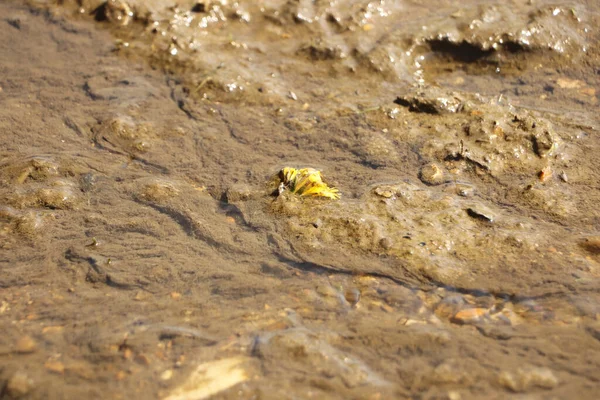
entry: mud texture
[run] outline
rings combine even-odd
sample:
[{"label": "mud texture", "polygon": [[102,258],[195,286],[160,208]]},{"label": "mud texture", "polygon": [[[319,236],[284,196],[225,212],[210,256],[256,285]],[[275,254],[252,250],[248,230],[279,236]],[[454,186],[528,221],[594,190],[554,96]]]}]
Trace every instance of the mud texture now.
[{"label": "mud texture", "polygon": [[[320,1],[10,0],[0,3],[0,398],[317,399],[501,399],[509,397],[597,399],[600,379],[600,122],[597,92],[600,88],[600,8],[597,2],[493,1]],[[283,167],[318,169],[329,186],[339,189],[341,200],[300,196],[280,185],[279,173]]]}]

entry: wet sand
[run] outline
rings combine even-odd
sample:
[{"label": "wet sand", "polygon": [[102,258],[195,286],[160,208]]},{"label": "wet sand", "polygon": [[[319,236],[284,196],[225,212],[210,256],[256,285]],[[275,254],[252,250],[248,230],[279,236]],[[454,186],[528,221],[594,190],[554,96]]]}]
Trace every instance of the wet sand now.
[{"label": "wet sand", "polygon": [[[600,379],[600,147],[597,91],[600,87],[599,6],[593,1],[559,5],[549,2],[441,2],[433,7],[411,2],[224,2],[109,1],[9,1],[0,4],[0,324],[0,391],[2,398],[225,398],[461,399],[480,398],[596,398]],[[278,173],[284,167],[319,169],[326,183],[340,191],[340,200],[298,195],[280,182]]]}]

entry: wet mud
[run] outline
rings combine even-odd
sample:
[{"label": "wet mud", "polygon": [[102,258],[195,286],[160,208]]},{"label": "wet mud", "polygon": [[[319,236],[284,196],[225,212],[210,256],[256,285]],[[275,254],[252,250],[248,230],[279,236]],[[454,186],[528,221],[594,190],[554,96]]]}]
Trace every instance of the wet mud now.
[{"label": "wet mud", "polygon": [[[600,7],[593,1],[436,2],[435,6],[411,1],[186,1],[12,0],[0,3],[0,349],[0,398],[64,398],[251,399],[313,398],[374,399],[569,398],[596,399],[600,383],[600,145],[597,91],[600,87]],[[329,197],[304,194],[279,172],[286,167],[319,170]]]}]

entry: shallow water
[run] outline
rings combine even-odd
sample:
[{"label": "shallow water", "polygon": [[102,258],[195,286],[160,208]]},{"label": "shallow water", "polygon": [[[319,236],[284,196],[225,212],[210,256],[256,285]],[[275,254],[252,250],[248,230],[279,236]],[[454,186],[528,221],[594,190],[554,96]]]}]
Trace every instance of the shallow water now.
[{"label": "shallow water", "polygon": [[[600,7],[594,2],[439,2],[435,7],[400,1],[128,2],[12,0],[0,4],[0,324],[0,377],[2,396],[33,398],[449,398],[596,398],[600,377],[600,199],[598,115]],[[319,168],[326,182],[341,191],[341,200],[297,196],[286,189],[278,195],[278,173],[284,166]]]}]

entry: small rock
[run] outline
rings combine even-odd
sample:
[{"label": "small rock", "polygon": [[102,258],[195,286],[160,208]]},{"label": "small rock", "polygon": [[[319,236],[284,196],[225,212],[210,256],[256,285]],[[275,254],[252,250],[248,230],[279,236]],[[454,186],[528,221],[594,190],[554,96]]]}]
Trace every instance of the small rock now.
[{"label": "small rock", "polygon": [[15,349],[18,353],[31,353],[37,350],[37,343],[29,336],[27,335],[22,337],[18,340],[16,344]]},{"label": "small rock", "polygon": [[148,293],[143,291],[138,291],[135,295],[133,299],[136,301],[144,301],[148,299],[149,297]]},{"label": "small rock", "polygon": [[135,356],[135,361],[140,364],[145,365],[150,365],[150,359],[144,354],[139,354]]},{"label": "small rock", "polygon": [[455,391],[449,391],[447,396],[449,400],[461,400],[462,398],[461,394],[459,392]]},{"label": "small rock", "polygon": [[501,372],[498,377],[500,384],[514,392],[523,392],[535,387],[547,389],[552,389],[558,385],[558,380],[550,369],[543,367],[529,367],[523,369],[519,368],[518,370],[513,372],[505,371]]},{"label": "small rock", "polygon": [[252,192],[250,188],[247,184],[242,183],[238,183],[233,185],[228,188],[225,194],[227,203],[232,204],[245,201],[252,197]]},{"label": "small rock", "polygon": [[64,365],[62,362],[55,360],[48,360],[44,365],[46,369],[52,372],[60,374],[63,374],[65,369]]},{"label": "small rock", "polygon": [[155,202],[161,203],[178,196],[180,192],[175,182],[165,180],[161,179],[154,179],[151,181],[146,183],[141,190],[140,194],[143,199]]},{"label": "small rock", "polygon": [[199,364],[182,385],[174,389],[164,400],[186,400],[195,399],[199,400],[209,398],[215,394],[250,379],[244,367],[248,360],[241,357],[233,357]]},{"label": "small rock", "polygon": [[577,89],[581,88],[585,86],[585,84],[583,81],[566,78],[558,78],[556,83],[560,88],[567,89]]},{"label": "small rock", "polygon": [[48,334],[52,335],[61,333],[64,331],[64,327],[62,326],[47,326],[42,329],[42,333],[44,334]]},{"label": "small rock", "polygon": [[488,314],[488,310],[484,308],[472,308],[470,309],[466,309],[458,312],[451,318],[451,322],[459,324],[475,324],[482,321]]},{"label": "small rock", "polygon": [[566,173],[567,172],[562,171],[559,175],[559,177],[563,182],[568,183],[569,179],[568,181],[568,177]]},{"label": "small rock", "polygon": [[173,374],[173,370],[169,369],[167,370],[166,370],[160,375],[160,379],[164,381],[170,380],[172,378]]},{"label": "small rock", "polygon": [[16,398],[24,396],[30,392],[33,386],[33,380],[27,376],[28,375],[21,371],[18,371],[12,375],[7,382],[4,391],[8,397]]},{"label": "small rock", "polygon": [[587,238],[580,242],[580,246],[591,253],[596,254],[600,254],[600,236],[593,236]]},{"label": "small rock", "polygon": [[473,218],[478,219],[489,222],[494,222],[496,218],[495,214],[491,211],[485,207],[481,205],[474,205],[466,209],[468,215]]},{"label": "small rock", "polygon": [[552,154],[553,150],[556,145],[556,140],[553,133],[548,129],[539,128],[532,136],[533,146],[534,151],[539,157],[544,158]]},{"label": "small rock", "polygon": [[429,185],[438,185],[444,182],[444,175],[443,171],[440,166],[434,163],[430,163],[422,167],[419,174],[419,177],[422,182]]},{"label": "small rock", "polygon": [[552,169],[548,166],[547,166],[541,170],[538,174],[539,179],[541,182],[545,182],[551,178],[553,174],[553,173]]},{"label": "small rock", "polygon": [[412,112],[432,114],[441,114],[456,113],[461,111],[464,102],[454,93],[448,92],[434,86],[422,88],[418,93],[415,93],[397,97],[394,103],[408,108]]},{"label": "small rock", "polygon": [[393,197],[395,193],[393,189],[391,187],[383,186],[384,187],[379,187],[375,188],[374,193],[380,197],[389,198]]},{"label": "small rock", "polygon": [[454,360],[450,359],[439,365],[434,369],[431,376],[433,380],[437,383],[450,384],[458,384],[462,382],[466,382],[470,379],[467,374],[461,367],[459,363]]},{"label": "small rock", "polygon": [[346,290],[344,296],[347,302],[353,307],[357,305],[360,300],[361,294],[360,290],[359,290],[355,288],[351,288],[351,289]]},{"label": "small rock", "polygon": [[170,295],[170,297],[174,300],[179,300],[181,297],[181,293],[177,292],[172,292]]},{"label": "small rock", "polygon": [[387,237],[380,239],[379,243],[385,250],[389,250],[393,245],[393,241],[391,238]]},{"label": "small rock", "polygon": [[475,190],[472,186],[464,184],[456,184],[456,191],[459,196],[466,197],[470,197],[474,195]]}]

